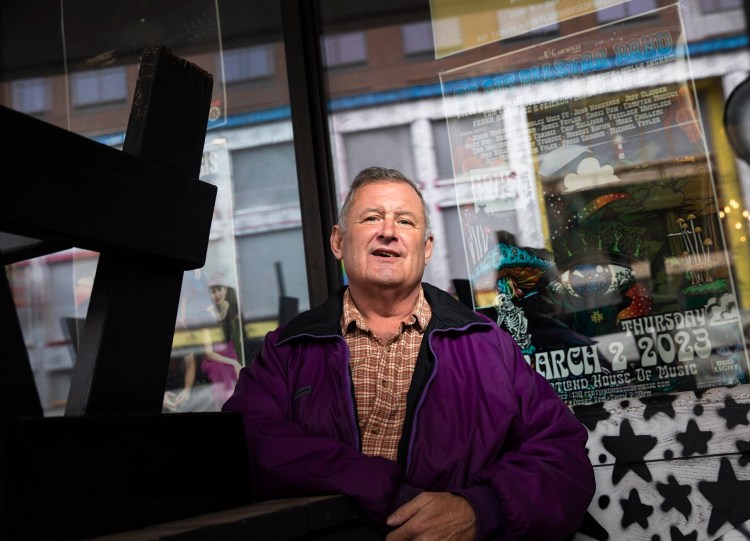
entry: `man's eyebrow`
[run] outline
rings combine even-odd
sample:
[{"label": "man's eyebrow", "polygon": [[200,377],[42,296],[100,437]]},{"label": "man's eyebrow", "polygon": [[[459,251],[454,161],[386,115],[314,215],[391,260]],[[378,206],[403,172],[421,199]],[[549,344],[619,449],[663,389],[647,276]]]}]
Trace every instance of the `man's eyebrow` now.
[{"label": "man's eyebrow", "polygon": [[[404,209],[396,209],[393,213],[395,217],[404,217],[404,216],[412,218],[414,221],[418,221],[418,214],[412,211]],[[357,214],[357,217],[361,217],[371,213],[386,214],[385,209],[381,207],[365,207],[361,212]]]},{"label": "man's eyebrow", "polygon": [[382,213],[385,211],[382,207],[366,207],[358,214],[361,215],[373,212]]}]

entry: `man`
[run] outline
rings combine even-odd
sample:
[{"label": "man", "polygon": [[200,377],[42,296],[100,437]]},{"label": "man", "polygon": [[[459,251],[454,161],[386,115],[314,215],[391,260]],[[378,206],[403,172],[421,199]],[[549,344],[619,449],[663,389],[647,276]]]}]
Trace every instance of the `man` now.
[{"label": "man", "polygon": [[286,326],[270,333],[251,367],[242,370],[235,392],[222,409],[243,413],[256,493],[267,497],[335,493],[350,495],[377,524],[390,529],[387,541],[406,539],[562,539],[576,530],[594,494],[593,470],[585,452],[587,432],[544,379],[529,367],[515,342],[489,319],[465,307],[448,294],[420,280],[433,252],[433,240],[422,195],[412,181],[393,169],[371,168],[363,171],[355,178],[329,242],[334,254],[343,262],[350,284],[320,306],[298,316]]}]

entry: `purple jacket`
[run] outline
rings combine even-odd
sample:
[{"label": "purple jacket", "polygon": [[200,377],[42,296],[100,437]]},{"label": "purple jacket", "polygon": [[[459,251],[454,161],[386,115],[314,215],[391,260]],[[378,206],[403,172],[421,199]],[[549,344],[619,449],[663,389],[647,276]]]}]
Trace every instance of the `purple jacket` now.
[{"label": "purple jacket", "polygon": [[543,377],[530,368],[513,339],[487,318],[467,308],[446,293],[426,283],[422,286],[433,313],[425,335],[411,384],[398,462],[362,454],[349,362],[349,350],[339,328],[343,289],[321,306],[298,316],[287,325],[267,334],[263,348],[250,367],[242,369],[234,394],[222,409],[243,414],[256,494],[267,497],[285,497],[307,494],[349,494],[380,525],[391,511],[422,491],[448,491],[466,496],[477,514],[478,539],[562,539],[577,529],[593,496],[595,487],[593,469],[585,450],[588,433]]}]

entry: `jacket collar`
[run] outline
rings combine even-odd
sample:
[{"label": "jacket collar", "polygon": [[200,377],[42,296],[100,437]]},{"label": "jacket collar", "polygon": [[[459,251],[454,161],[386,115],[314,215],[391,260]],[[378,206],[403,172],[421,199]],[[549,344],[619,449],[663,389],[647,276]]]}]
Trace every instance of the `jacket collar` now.
[{"label": "jacket collar", "polygon": [[475,323],[492,323],[488,319],[467,307],[448,293],[438,288],[427,283],[423,283],[425,296],[433,311],[433,317],[430,326],[434,329],[459,329]]},{"label": "jacket collar", "polygon": [[[300,314],[290,321],[281,333],[280,342],[302,335],[320,337],[341,336],[340,321],[345,286],[333,294],[321,305]],[[448,293],[423,281],[422,285],[426,299],[430,306],[433,314],[428,329],[459,329],[475,323],[491,323],[490,320],[465,306]]]}]

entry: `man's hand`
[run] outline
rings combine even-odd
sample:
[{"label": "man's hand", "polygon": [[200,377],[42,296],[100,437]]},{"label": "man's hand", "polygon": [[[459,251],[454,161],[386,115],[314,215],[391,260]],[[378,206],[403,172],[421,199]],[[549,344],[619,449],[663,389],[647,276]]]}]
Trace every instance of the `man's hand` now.
[{"label": "man's hand", "polygon": [[396,528],[387,535],[386,541],[416,540],[423,541],[435,540],[440,541],[474,541],[476,533],[476,518],[473,509],[467,500],[460,496],[443,492],[423,492],[396,510],[387,520],[388,525]]}]

